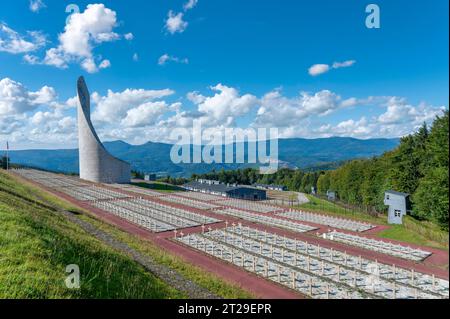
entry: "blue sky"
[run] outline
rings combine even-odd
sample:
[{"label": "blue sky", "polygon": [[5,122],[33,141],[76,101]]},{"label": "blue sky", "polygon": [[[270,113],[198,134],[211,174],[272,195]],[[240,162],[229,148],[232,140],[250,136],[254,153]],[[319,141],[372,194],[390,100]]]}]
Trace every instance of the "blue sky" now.
[{"label": "blue sky", "polygon": [[[0,13],[0,93],[0,143],[8,139],[15,148],[45,148],[72,147],[76,145],[76,117],[74,100],[76,79],[80,74],[85,76],[93,97],[93,119],[101,137],[106,140],[122,139],[131,143],[143,143],[148,140],[167,141],[170,131],[177,127],[191,127],[192,119],[201,119],[205,127],[215,130],[227,127],[278,127],[283,137],[299,137],[352,136],[361,138],[402,136],[413,131],[424,121],[430,122],[442,109],[448,108],[448,1],[336,1],[332,0],[304,1],[201,0],[105,1],[100,2],[80,1],[73,2],[80,8],[79,18],[71,18],[66,25],[68,2],[56,0],[20,0],[3,4]],[[380,7],[381,29],[367,29],[365,6],[374,2]],[[312,75],[308,71],[311,66],[327,64],[328,72]],[[86,36],[86,50],[70,48],[70,43]],[[51,59],[49,53],[53,48],[57,54]],[[347,66],[333,68],[335,62]]]}]

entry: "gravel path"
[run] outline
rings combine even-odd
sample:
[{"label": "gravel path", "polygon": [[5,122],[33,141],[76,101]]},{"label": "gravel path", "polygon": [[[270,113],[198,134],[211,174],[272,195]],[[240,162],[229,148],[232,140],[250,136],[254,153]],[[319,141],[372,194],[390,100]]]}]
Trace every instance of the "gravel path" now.
[{"label": "gravel path", "polygon": [[219,297],[213,294],[206,289],[185,278],[184,276],[166,266],[157,263],[150,257],[140,253],[125,243],[117,240],[107,233],[97,228],[88,222],[80,219],[72,213],[65,211],[61,211],[69,220],[78,225],[84,230],[109,246],[117,250],[130,256],[135,261],[140,264],[146,269],[172,287],[187,294],[192,299],[219,299]]}]

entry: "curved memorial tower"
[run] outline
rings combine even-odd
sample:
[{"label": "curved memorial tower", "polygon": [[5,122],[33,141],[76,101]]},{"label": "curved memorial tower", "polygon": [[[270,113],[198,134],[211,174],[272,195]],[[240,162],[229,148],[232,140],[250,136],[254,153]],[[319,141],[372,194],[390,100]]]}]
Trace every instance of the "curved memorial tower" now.
[{"label": "curved memorial tower", "polygon": [[130,183],[131,175],[131,168],[130,164],[114,157],[105,149],[97,135],[90,119],[90,96],[84,78],[80,77],[77,82],[78,104],[78,124],[79,146],[79,162],[80,178],[86,180],[99,183]]}]

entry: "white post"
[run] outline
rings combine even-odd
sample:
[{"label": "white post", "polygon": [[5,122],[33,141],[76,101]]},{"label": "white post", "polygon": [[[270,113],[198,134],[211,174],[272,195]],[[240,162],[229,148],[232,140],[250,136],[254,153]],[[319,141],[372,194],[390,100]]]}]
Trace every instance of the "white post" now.
[{"label": "white post", "polygon": [[340,266],[338,264],[337,268],[338,280],[340,283]]},{"label": "white post", "polygon": [[393,282],[393,299],[396,299],[396,284],[397,283]]},{"label": "white post", "polygon": [[292,282],[292,288],[295,289],[296,287],[296,282],[295,273],[293,272],[291,272]]},{"label": "white post", "polygon": [[313,295],[312,288],[312,280],[313,279],[309,278],[309,294],[312,298]]}]

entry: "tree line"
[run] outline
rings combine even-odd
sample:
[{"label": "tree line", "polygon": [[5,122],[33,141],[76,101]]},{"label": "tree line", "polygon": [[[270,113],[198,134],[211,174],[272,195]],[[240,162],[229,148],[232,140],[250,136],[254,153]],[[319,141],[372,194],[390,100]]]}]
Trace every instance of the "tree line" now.
[{"label": "tree line", "polygon": [[430,128],[425,124],[415,133],[402,138],[397,148],[380,156],[368,159],[360,159],[349,161],[336,169],[327,171],[307,172],[283,168],[271,175],[260,175],[257,169],[249,168],[232,171],[213,171],[206,174],[192,175],[192,179],[204,178],[218,180],[224,183],[233,183],[250,185],[255,183],[268,184],[278,184],[287,186],[289,190],[310,193],[311,187],[315,187],[319,194],[326,194],[327,190],[336,191],[340,200],[349,204],[369,207],[378,212],[386,212],[386,207],[383,203],[385,191],[390,189],[411,194],[412,210],[411,215],[418,219],[432,221],[448,231],[449,213],[449,174],[448,170],[449,160],[449,114],[446,110],[442,115],[437,117]]},{"label": "tree line", "polygon": [[411,215],[418,219],[431,221],[439,225],[444,229],[448,230],[449,214],[449,174],[448,170],[449,160],[449,114],[446,110],[443,115],[436,118],[430,129],[425,124],[415,133],[402,138],[398,147],[392,151],[386,153],[381,156],[370,159],[350,161],[336,170],[325,172],[318,177],[317,184],[319,193],[323,193],[330,189],[337,191],[339,198],[344,201],[351,204],[361,204],[371,206],[380,211],[384,211],[385,207],[383,203],[385,190],[390,189],[410,194],[412,205]]}]

